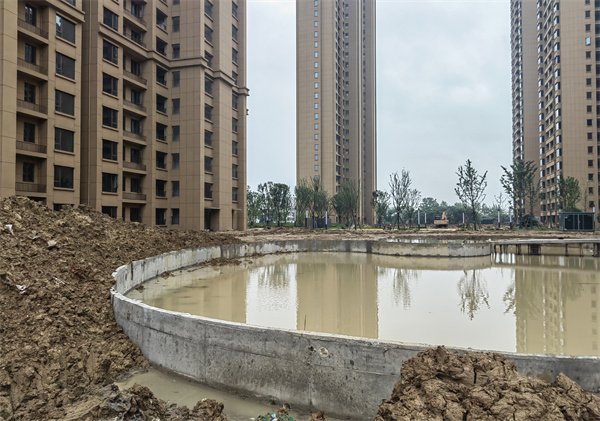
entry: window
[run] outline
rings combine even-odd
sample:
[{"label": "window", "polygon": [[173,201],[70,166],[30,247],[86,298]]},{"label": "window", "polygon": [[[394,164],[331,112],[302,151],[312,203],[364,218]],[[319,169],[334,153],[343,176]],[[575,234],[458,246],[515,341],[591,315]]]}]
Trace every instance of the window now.
[{"label": "window", "polygon": [[141,193],[142,191],[142,183],[141,178],[137,177],[131,177],[130,182],[130,191],[136,193]]},{"label": "window", "polygon": [[180,193],[180,182],[178,181],[172,181],[172,197],[179,197]]},{"label": "window", "polygon": [[588,160],[588,167],[593,167],[593,160]]},{"label": "window", "polygon": [[234,92],[232,94],[232,108],[235,110],[239,109],[238,108],[239,99],[239,95]]},{"label": "window", "polygon": [[172,101],[172,113],[175,114],[179,114],[180,112],[180,98],[174,98]]},{"label": "window", "polygon": [[163,113],[167,113],[167,98],[161,95],[157,94],[156,97],[156,107],[157,111]]},{"label": "window", "polygon": [[130,2],[131,9],[131,13],[136,17],[142,19],[144,14],[144,5],[140,3],[136,2]]},{"label": "window", "polygon": [[118,111],[114,109],[104,106],[103,105],[102,114],[102,123],[103,125],[108,127],[117,128],[118,126]]},{"label": "window", "polygon": [[212,78],[206,75],[205,76],[205,93],[209,95],[212,95],[213,93],[213,87],[214,83]]},{"label": "window", "polygon": [[36,51],[36,47],[32,45],[28,44],[24,44],[24,61],[31,64],[36,64],[36,58],[37,56]]},{"label": "window", "polygon": [[22,181],[25,182],[34,182],[35,180],[35,164],[31,162],[23,162],[22,169]]},{"label": "window", "polygon": [[143,95],[142,91],[140,91],[132,89],[130,92],[130,94],[131,102],[137,105],[142,105],[143,99]]},{"label": "window", "polygon": [[56,55],[56,73],[71,79],[75,79],[75,60],[62,54],[57,52]]},{"label": "window", "polygon": [[130,66],[130,70],[134,75],[141,76],[142,72],[142,64],[143,63],[132,60],[131,61]]},{"label": "window", "polygon": [[172,30],[174,33],[179,32],[180,32],[180,16],[175,16],[173,17],[172,18]]},{"label": "window", "polygon": [[130,160],[132,163],[136,163],[141,164],[142,162],[142,150],[138,148],[131,148],[130,153]]},{"label": "window", "polygon": [[204,116],[206,120],[211,121],[212,121],[213,107],[207,104],[205,104],[204,111]]},{"label": "window", "polygon": [[180,126],[173,126],[172,129],[172,141],[175,142],[179,142],[180,138]]},{"label": "window", "polygon": [[238,17],[238,7],[237,3],[233,2],[232,3],[232,16],[237,19]]},{"label": "window", "polygon": [[55,111],[67,114],[73,116],[75,115],[75,96],[70,94],[57,90],[55,92]]},{"label": "window", "polygon": [[239,166],[236,164],[232,164],[232,178],[237,179],[238,177],[238,170]]},{"label": "window", "polygon": [[141,120],[135,119],[132,118],[130,121],[130,129],[131,133],[142,135],[142,125]]},{"label": "window", "polygon": [[74,183],[74,169],[70,167],[59,166],[55,165],[54,168],[54,188],[60,188],[73,189]]},{"label": "window", "polygon": [[117,161],[118,157],[118,143],[104,139],[103,140],[102,146],[103,144],[102,153],[102,158],[104,159],[113,161]]},{"label": "window", "polygon": [[34,103],[35,105],[36,99],[36,86],[32,84],[25,82],[24,83],[23,95],[23,99],[25,102]]},{"label": "window", "polygon": [[33,123],[28,122],[24,122],[23,125],[23,141],[26,142],[35,143],[35,137],[36,125]]},{"label": "window", "polygon": [[205,24],[204,33],[205,39],[207,42],[212,43],[213,39],[213,29],[206,25]]},{"label": "window", "polygon": [[156,22],[157,26],[165,31],[167,30],[167,15],[158,9],[156,11]]},{"label": "window", "polygon": [[117,31],[118,31],[118,16],[114,13],[105,7],[103,11],[103,23],[108,26]]},{"label": "window", "polygon": [[107,193],[117,193],[118,189],[118,176],[117,174],[105,173],[103,171],[102,176],[102,192]]},{"label": "window", "polygon": [[118,47],[115,45],[105,40],[103,40],[103,58],[106,60],[115,64],[118,64]]},{"label": "window", "polygon": [[156,38],[156,49],[158,53],[164,56],[168,55],[167,54],[167,46],[168,46],[167,42],[157,37]]},{"label": "window", "polygon": [[172,169],[178,169],[180,165],[180,154],[178,153],[173,153],[172,156]]},{"label": "window", "polygon": [[319,72],[314,72],[314,77],[316,80],[319,76]]},{"label": "window", "polygon": [[238,147],[239,145],[237,141],[233,140],[232,143],[232,155],[237,156],[238,154]]},{"label": "window", "polygon": [[102,214],[106,215],[114,219],[118,218],[117,217],[117,207],[115,206],[102,206],[101,209]]},{"label": "window", "polygon": [[103,73],[103,92],[114,96],[118,96],[118,79],[109,75],[105,73]]},{"label": "window", "polygon": [[204,3],[204,10],[206,15],[212,19],[213,15],[213,5],[211,1],[207,0],[205,0]]},{"label": "window", "polygon": [[204,186],[204,198],[207,199],[212,199],[213,197],[213,184],[211,183],[206,183],[205,181]]},{"label": "window", "polygon": [[131,207],[130,210],[130,221],[133,222],[140,222],[142,221],[141,212],[141,208],[137,207]]},{"label": "window", "polygon": [[68,20],[57,14],[55,19],[56,25],[56,33],[57,37],[61,38],[75,44],[76,39],[75,30],[75,24]]},{"label": "window", "polygon": [[167,134],[167,126],[163,124],[159,123],[156,123],[156,136],[158,140],[167,142],[166,132]]},{"label": "window", "polygon": [[205,130],[204,135],[204,145],[207,146],[212,147],[213,143],[213,132],[209,131],[210,130]]},{"label": "window", "polygon": [[156,225],[163,226],[161,225],[166,225],[166,213],[167,209],[160,208],[156,208],[155,219],[155,220]]},{"label": "window", "polygon": [[232,39],[237,42],[238,40],[238,34],[239,32],[238,28],[234,25],[232,25]]},{"label": "window", "polygon": [[166,169],[167,167],[166,161],[167,153],[156,151],[156,167],[159,169]]},{"label": "window", "polygon": [[208,173],[212,173],[213,171],[213,158],[208,156],[205,156],[204,159],[204,171]]},{"label": "window", "polygon": [[238,131],[238,119],[234,117],[232,119],[232,131],[235,133],[239,132]]},{"label": "window", "polygon": [[205,61],[206,59],[207,65],[208,67],[212,67],[213,61],[213,55],[205,51],[204,55]]},{"label": "window", "polygon": [[238,200],[238,188],[236,187],[232,187],[232,200],[233,202],[237,202]]},{"label": "window", "polygon": [[232,73],[232,78],[234,81],[236,85],[238,82],[238,73],[234,71]]},{"label": "window", "polygon": [[74,132],[72,131],[60,128],[55,128],[55,139],[54,148],[57,150],[69,152],[74,152]]},{"label": "window", "polygon": [[172,55],[173,59],[177,59],[180,58],[180,44],[173,44],[172,47]]},{"label": "window", "polygon": [[25,7],[24,20],[31,25],[36,26],[37,20],[37,9],[32,6],[26,3]]},{"label": "window", "polygon": [[237,50],[234,48],[232,48],[232,62],[235,64],[239,63],[238,62],[238,50]]},{"label": "window", "polygon": [[166,197],[166,184],[167,182],[163,180],[156,180],[155,187],[156,185],[156,196],[159,197]]},{"label": "window", "polygon": [[158,66],[157,67],[157,82],[165,86],[167,85],[166,77],[167,75],[167,70]]},{"label": "window", "polygon": [[180,85],[180,71],[173,71],[172,74],[173,87],[179,87]]},{"label": "window", "polygon": [[179,217],[180,213],[178,208],[173,208],[171,211],[171,224],[174,225],[179,225]]}]

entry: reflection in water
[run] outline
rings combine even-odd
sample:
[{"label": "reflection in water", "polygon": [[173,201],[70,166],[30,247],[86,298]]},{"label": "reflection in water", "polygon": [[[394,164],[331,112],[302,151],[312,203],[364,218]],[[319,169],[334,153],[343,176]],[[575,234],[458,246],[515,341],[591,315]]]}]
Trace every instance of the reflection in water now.
[{"label": "reflection in water", "polygon": [[555,256],[522,256],[506,255],[493,261],[488,258],[456,259],[408,258],[346,253],[305,253],[269,256],[243,261],[241,265],[181,271],[177,276],[149,281],[142,291],[131,291],[130,296],[159,307],[216,318],[264,326],[332,333],[388,340],[531,353],[549,353],[579,355],[598,355],[598,304],[600,300],[599,259]]}]

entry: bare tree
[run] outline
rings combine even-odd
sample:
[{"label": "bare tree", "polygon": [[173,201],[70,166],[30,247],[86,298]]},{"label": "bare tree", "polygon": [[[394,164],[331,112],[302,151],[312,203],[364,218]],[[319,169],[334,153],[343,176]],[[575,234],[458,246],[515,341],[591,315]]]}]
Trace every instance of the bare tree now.
[{"label": "bare tree", "polygon": [[[390,181],[389,183],[392,200],[393,209],[395,213],[395,217],[397,229],[401,228],[399,223],[403,222],[402,217],[406,212],[410,205],[417,206],[420,199],[420,193],[416,190],[411,190],[412,180],[410,176],[410,172],[402,169],[400,177],[397,172],[390,175]],[[415,204],[415,198],[417,203]]]},{"label": "bare tree", "polygon": [[487,171],[480,175],[472,165],[471,159],[467,159],[465,166],[459,166],[457,173],[459,179],[455,188],[455,192],[459,199],[471,214],[471,218],[473,223],[474,229],[477,229],[478,221],[478,211],[482,203],[485,199],[485,190],[487,186],[486,175],[487,177]]}]

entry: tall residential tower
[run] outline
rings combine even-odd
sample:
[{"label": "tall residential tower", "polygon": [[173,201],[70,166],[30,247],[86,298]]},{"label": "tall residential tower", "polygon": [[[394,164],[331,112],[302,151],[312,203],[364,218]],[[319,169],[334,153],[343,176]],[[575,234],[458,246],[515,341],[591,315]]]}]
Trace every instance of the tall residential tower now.
[{"label": "tall residential tower", "polygon": [[600,93],[600,61],[600,43],[600,13],[596,11],[600,4],[591,0],[511,0],[513,111],[513,158],[534,161],[538,167],[541,195],[541,219],[547,223],[557,223],[559,210],[558,184],[561,177],[573,177],[578,180],[582,191],[582,198],[578,205],[582,210],[591,211],[597,206],[599,193],[598,164]]},{"label": "tall residential tower", "polygon": [[297,182],[319,176],[327,192],[331,195],[335,194],[344,179],[354,180],[359,188],[359,217],[362,222],[373,223],[373,213],[371,202],[372,193],[376,188],[376,112],[375,71],[375,0],[296,0],[297,38]]}]

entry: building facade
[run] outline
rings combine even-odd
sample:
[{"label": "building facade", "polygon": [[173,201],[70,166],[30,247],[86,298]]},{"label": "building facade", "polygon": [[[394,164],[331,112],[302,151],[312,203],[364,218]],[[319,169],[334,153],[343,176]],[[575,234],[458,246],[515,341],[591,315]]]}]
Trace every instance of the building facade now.
[{"label": "building facade", "polygon": [[539,170],[540,196],[540,213],[542,221],[551,224],[558,223],[559,204],[558,185],[561,178],[574,176],[579,182],[583,195],[577,207],[585,211],[594,211],[597,205],[600,186],[598,175],[600,154],[598,156],[600,87],[600,52],[596,51],[596,36],[600,36],[600,14],[596,12],[596,2],[591,0],[564,1],[554,0],[511,0],[511,27],[513,102],[513,158],[536,162]]},{"label": "building facade", "polygon": [[[64,43],[60,37],[46,36],[44,62],[54,67],[54,51],[56,47],[56,76],[53,69],[42,82],[42,98],[59,103],[67,94],[73,95],[74,109],[72,118],[49,116],[41,135],[55,146],[52,156],[47,150],[47,163],[40,162],[39,167],[48,174],[35,180],[32,187],[21,173],[30,169],[19,161],[19,123],[15,136],[3,134],[0,159],[2,175],[1,195],[25,194],[53,205],[84,203],[113,217],[152,225],[215,230],[244,229],[246,225],[245,197],[246,185],[246,12],[245,1],[139,0],[49,0],[32,2],[43,19],[59,27],[59,10],[63,25],[73,23],[74,40]],[[1,3],[2,13],[27,17],[29,4],[20,0],[18,4]],[[16,88],[18,99],[11,108],[2,107],[2,122],[11,120],[11,111],[29,97]],[[60,74],[58,60],[75,69],[72,79]],[[12,55],[4,48],[3,74],[10,74]],[[24,25],[18,27],[18,36],[39,39]],[[58,132],[51,138],[46,134],[54,129],[54,122],[69,133]],[[17,74],[30,79],[32,62]],[[40,193],[31,190],[42,190],[46,179],[54,186]],[[11,36],[4,26],[0,32],[5,41]],[[17,138],[16,146],[12,146],[5,138]],[[27,157],[35,147],[26,144]],[[72,49],[59,57],[59,49]],[[32,114],[31,107],[24,107],[23,112]],[[63,198],[65,191],[71,192],[71,197]],[[61,160],[54,162],[57,151]],[[61,83],[54,88],[54,78]]]},{"label": "building facade", "polygon": [[373,223],[372,193],[376,188],[376,152],[375,5],[375,0],[296,0],[297,36],[297,182],[319,176],[326,191],[331,195],[335,194],[344,180],[351,180],[357,184],[359,192],[359,217],[362,222]]}]

